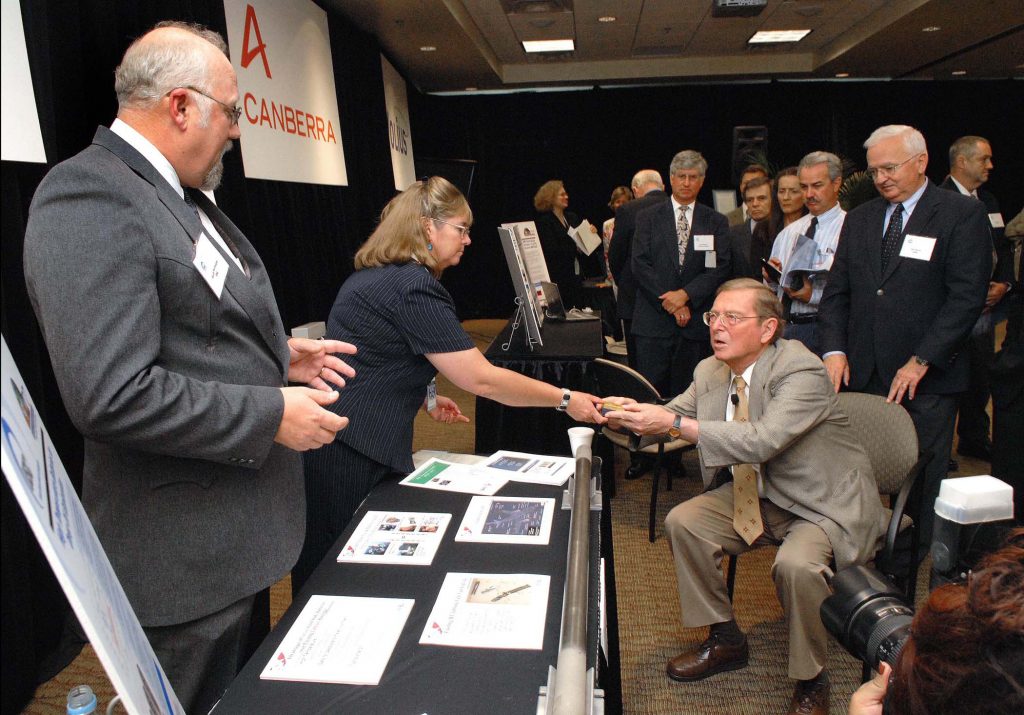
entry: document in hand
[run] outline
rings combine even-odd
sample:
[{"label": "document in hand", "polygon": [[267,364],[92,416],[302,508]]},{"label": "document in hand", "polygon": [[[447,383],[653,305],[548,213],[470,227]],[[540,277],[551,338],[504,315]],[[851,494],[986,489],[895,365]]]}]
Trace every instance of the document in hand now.
[{"label": "document in hand", "polygon": [[819,250],[818,244],[812,239],[804,235],[799,235],[794,249],[785,266],[785,272],[782,276],[781,285],[797,289],[802,288],[804,276],[810,278],[816,275],[828,272],[830,265],[827,255],[823,255]]},{"label": "document in hand", "polygon": [[578,249],[583,253],[588,256],[598,247],[602,245],[602,240],[600,235],[588,220],[584,219],[577,227],[569,229],[569,234],[573,239]]},{"label": "document in hand", "polygon": [[264,680],[300,681],[364,685],[378,685],[414,603],[413,599],[379,598],[313,595],[300,614],[260,676]]}]

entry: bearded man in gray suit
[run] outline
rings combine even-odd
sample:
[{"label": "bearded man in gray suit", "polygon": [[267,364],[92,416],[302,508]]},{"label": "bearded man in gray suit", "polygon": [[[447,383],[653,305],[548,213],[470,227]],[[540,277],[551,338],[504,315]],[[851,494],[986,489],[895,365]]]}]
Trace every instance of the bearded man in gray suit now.
[{"label": "bearded man in gray suit", "polygon": [[834,558],[838,569],[867,561],[874,553],[886,523],[868,458],[852,433],[821,361],[797,341],[782,340],[782,306],[770,289],[753,279],[739,278],[721,285],[711,310],[702,317],[709,326],[714,354],[697,365],[692,385],[664,407],[611,397],[606,401],[623,404],[625,409],[608,411],[609,423],[642,434],[669,434],[697,444],[705,492],[675,507],[666,518],[666,529],[675,564],[684,627],[710,626],[710,636],[699,647],[668,660],[667,674],[676,681],[694,681],[748,665],[747,637],[736,626],[721,569],[723,553],[737,554],[769,544],[780,547],[771,572],[789,627],[789,676],[797,681],[790,713],[828,713],[829,687],[825,666],[828,636],[819,616],[819,606],[829,592],[830,561]]},{"label": "bearded man in gray suit", "polygon": [[24,263],[28,288],[68,413],[85,438],[83,502],[126,593],[184,709],[191,713],[208,713],[243,663],[255,595],[284,576],[295,562],[303,540],[305,513],[301,452],[329,443],[348,420],[323,408],[338,397],[325,380],[341,385],[354,372],[332,353],[353,353],[354,347],[335,341],[287,340],[264,264],[241,231],[203,193],[220,183],[222,157],[238,134],[237,82],[221,36],[198,26],[163,22],[130,46],[115,74],[120,111],[110,130],[100,126],[90,147],[54,168],[42,182],[33,200],[25,238]]}]

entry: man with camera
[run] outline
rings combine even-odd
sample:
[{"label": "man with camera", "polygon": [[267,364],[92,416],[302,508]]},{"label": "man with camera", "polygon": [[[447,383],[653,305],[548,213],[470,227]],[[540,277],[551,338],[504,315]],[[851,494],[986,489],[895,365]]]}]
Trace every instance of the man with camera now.
[{"label": "man with camera", "polygon": [[840,569],[870,559],[886,523],[867,456],[851,431],[821,361],[797,341],[779,340],[783,327],[781,303],[770,289],[754,279],[740,278],[721,285],[712,308],[701,317],[709,327],[714,355],[698,364],[691,386],[664,407],[611,397],[606,400],[623,408],[607,412],[610,424],[639,434],[679,436],[697,445],[705,492],[673,508],[664,522],[675,564],[684,627],[710,626],[710,636],[696,648],[668,660],[667,673],[674,680],[691,682],[748,665],[747,638],[736,624],[721,570],[722,557],[769,545],[780,547],[771,572],[789,628],[789,676],[797,681],[790,713],[828,713],[829,685],[825,667],[828,637],[818,607],[828,594],[832,559]]}]

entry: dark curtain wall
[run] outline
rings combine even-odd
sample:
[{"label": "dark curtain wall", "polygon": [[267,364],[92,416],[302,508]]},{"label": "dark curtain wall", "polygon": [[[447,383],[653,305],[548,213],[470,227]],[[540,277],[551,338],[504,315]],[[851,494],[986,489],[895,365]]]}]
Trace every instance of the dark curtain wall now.
[{"label": "dark curtain wall", "polygon": [[[471,203],[474,211],[473,244],[458,267],[447,271],[445,280],[455,297],[461,317],[510,315],[515,298],[495,229],[501,222],[532,219],[532,195],[546,179],[563,179],[570,197],[570,208],[596,225],[611,215],[606,206],[613,186],[627,185],[638,168],[659,168],[665,180],[672,155],[685,147],[700,150],[709,162],[708,176],[700,200],[711,205],[711,190],[731,188],[732,130],[737,125],[767,125],[769,160],[778,168],[797,163],[809,151],[825,148],[864,167],[863,141],[878,125],[898,123],[916,126],[924,133],[930,150],[929,176],[938,183],[948,171],[948,147],[955,138],[971,133],[987,137],[993,144],[995,169],[986,185],[998,198],[1007,221],[1020,210],[1023,202],[1024,144],[1019,130],[1024,104],[1021,81],[962,82],[790,82],[713,86],[709,85],[448,97],[409,94],[413,143],[417,156],[475,159],[479,162]],[[479,281],[482,273],[496,280]]]},{"label": "dark curtain wall", "polygon": [[[36,187],[50,166],[73,155],[89,144],[98,124],[109,125],[117,112],[112,73],[129,42],[161,19],[179,19],[203,23],[227,36],[221,0],[172,1],[107,0],[101,3],[82,1],[22,0],[22,12],[41,125],[50,165],[2,162],[2,330],[73,481],[81,487],[82,441],[65,413],[53,379],[47,355],[27,297],[22,270],[22,245],[29,204]],[[219,203],[255,245],[270,272],[286,328],[309,321],[326,319],[336,291],[351,270],[354,251],[371,231],[381,207],[394,192],[378,44],[337,17],[329,17],[330,37],[349,187],[334,187],[245,179],[238,149],[227,156],[224,183],[216,195]],[[2,633],[3,713],[19,712],[33,692],[41,663],[59,637],[67,604],[4,479],[2,490]]]}]

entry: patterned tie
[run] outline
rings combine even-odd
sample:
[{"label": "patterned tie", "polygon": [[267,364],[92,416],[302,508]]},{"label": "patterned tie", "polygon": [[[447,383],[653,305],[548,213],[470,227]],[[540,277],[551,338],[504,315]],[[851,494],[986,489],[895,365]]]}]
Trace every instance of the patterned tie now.
[{"label": "patterned tie", "polygon": [[678,254],[678,262],[680,267],[684,265],[686,251],[688,243],[690,227],[686,216],[689,206],[681,206],[679,213],[679,218],[677,222]]},{"label": "patterned tie", "polygon": [[903,228],[903,222],[902,217],[903,207],[900,202],[895,207],[887,228],[883,237],[882,254],[882,269],[884,271],[889,261],[895,253],[896,249],[901,237]]},{"label": "patterned tie", "polygon": [[[757,491],[756,474],[753,466],[749,464],[738,464],[733,466],[734,506],[733,525],[737,533],[750,545],[765,531],[761,516],[759,498]],[[735,376],[734,381],[738,403],[734,409],[733,421],[749,421],[748,401],[745,390],[746,384],[741,376]]]}]

